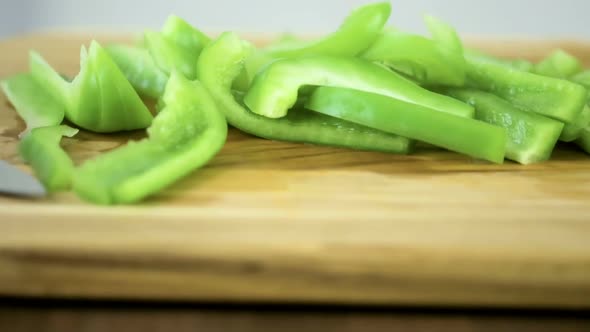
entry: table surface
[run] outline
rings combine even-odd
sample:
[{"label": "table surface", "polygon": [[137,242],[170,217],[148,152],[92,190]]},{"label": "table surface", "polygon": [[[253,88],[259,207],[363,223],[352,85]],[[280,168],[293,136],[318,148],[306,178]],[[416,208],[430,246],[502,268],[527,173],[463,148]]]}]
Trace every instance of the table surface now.
[{"label": "table surface", "polygon": [[336,331],[343,332],[352,331],[375,332],[386,331],[469,332],[523,331],[546,332],[554,331],[565,332],[590,332],[590,321],[582,311],[509,311],[471,310],[415,309],[396,307],[342,307],[268,306],[231,306],[216,304],[184,304],[81,302],[29,301],[0,298],[0,331],[21,332],[35,331],[52,332],[138,331],[147,332],[222,331],[226,332],[239,331]]}]

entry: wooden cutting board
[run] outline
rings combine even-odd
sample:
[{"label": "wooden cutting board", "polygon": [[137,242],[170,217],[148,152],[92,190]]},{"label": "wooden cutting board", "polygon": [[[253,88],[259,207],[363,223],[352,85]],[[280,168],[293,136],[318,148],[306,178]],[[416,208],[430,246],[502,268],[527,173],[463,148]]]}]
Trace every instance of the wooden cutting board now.
[{"label": "wooden cutting board", "polygon": [[[0,295],[47,297],[252,302],[311,303],[590,308],[590,158],[574,147],[562,145],[550,162],[525,167],[510,162],[496,166],[437,149],[424,149],[410,156],[402,156],[266,141],[231,130],[227,145],[212,163],[139,206],[99,207],[83,203],[70,193],[58,194],[39,201],[0,197]],[[27,52],[30,47],[39,51],[62,72],[73,75],[77,70],[79,46],[91,36],[63,36],[51,34],[27,36],[0,43],[0,77],[26,69]],[[590,61],[590,44],[571,42],[515,41],[472,42],[498,54],[539,58],[558,45]],[[77,163],[125,143],[132,135],[94,135],[82,132],[74,139],[65,139],[65,147]],[[0,102],[0,157],[29,171],[16,154],[17,136],[24,126],[2,95]]]}]

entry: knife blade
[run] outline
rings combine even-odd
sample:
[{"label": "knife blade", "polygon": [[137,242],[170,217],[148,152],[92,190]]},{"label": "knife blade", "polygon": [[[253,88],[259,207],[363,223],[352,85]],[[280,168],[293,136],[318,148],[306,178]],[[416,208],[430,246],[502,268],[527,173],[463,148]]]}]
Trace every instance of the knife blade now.
[{"label": "knife blade", "polygon": [[42,184],[34,177],[7,163],[7,162],[0,160],[0,194],[4,194],[21,197],[29,197],[36,198],[46,196],[46,191]]}]

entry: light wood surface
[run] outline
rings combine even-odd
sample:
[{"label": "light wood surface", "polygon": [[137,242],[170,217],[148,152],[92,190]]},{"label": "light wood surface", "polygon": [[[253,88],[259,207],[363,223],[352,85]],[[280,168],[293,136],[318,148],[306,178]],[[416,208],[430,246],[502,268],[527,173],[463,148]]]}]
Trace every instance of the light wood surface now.
[{"label": "light wood surface", "polygon": [[[318,303],[580,308],[590,308],[590,158],[572,146],[561,146],[549,163],[526,166],[510,163],[493,165],[428,147],[408,157],[268,141],[231,131],[227,145],[211,164],[140,205],[124,207],[96,207],[81,202],[70,192],[35,201],[0,197],[0,295],[88,298],[252,302]],[[74,74],[77,69],[79,45],[91,36],[36,35],[0,42],[0,77],[26,69],[28,49],[36,49],[63,73]],[[537,58],[559,45],[590,61],[590,44],[571,42],[487,42],[480,45],[502,54]],[[97,135],[82,133],[64,144],[77,163],[120,145],[139,134]],[[2,95],[0,102],[0,157],[28,171],[16,153],[17,135],[24,127]]]}]

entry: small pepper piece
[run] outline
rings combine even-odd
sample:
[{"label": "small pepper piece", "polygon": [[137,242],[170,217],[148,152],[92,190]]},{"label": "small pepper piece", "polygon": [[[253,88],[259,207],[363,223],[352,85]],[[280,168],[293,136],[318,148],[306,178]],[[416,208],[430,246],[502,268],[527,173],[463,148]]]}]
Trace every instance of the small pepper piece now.
[{"label": "small pepper piece", "polygon": [[367,60],[381,63],[425,85],[437,85],[460,86],[464,85],[465,79],[465,62],[462,44],[455,30],[447,24],[431,16],[426,16],[425,19],[433,37],[432,39],[417,35],[404,32],[398,29],[390,29],[383,31],[379,38],[367,50],[362,53],[361,57]]},{"label": "small pepper piece", "polygon": [[123,45],[108,45],[106,50],[137,92],[141,95],[157,99],[161,97],[164,91],[168,79],[168,75],[156,65],[153,59],[147,50],[139,47]]},{"label": "small pepper piece", "polygon": [[429,91],[415,84],[398,74],[363,59],[346,57],[322,56],[296,58],[276,60],[257,76],[245,96],[244,101],[252,112],[271,118],[277,118],[284,117],[297,100],[299,89],[304,86],[329,86],[355,89],[380,94],[462,117],[473,117],[474,111],[472,107],[455,99]]},{"label": "small pepper piece", "polygon": [[398,100],[382,95],[351,89],[328,87],[319,87],[314,92],[306,104],[306,108],[320,113],[406,137],[418,140],[474,157],[501,164],[504,160],[506,135],[503,128],[472,119],[461,117],[438,111],[419,105]]},{"label": "small pepper piece", "polygon": [[393,153],[408,153],[412,143],[409,139],[336,119],[311,112],[291,112],[284,118],[273,120],[250,112],[237,101],[231,91],[232,84],[243,68],[245,59],[251,50],[250,44],[242,40],[234,33],[226,32],[204,49],[199,59],[197,68],[198,77],[210,92],[229,123],[233,126],[243,131],[259,137],[277,140],[308,143]]},{"label": "small pepper piece", "polygon": [[31,53],[31,73],[40,84],[57,100],[65,105],[65,115],[68,120],[77,126],[91,131],[104,133],[128,130],[143,129],[150,125],[153,117],[129,82],[108,54],[97,42],[93,40],[87,52],[84,46],[81,50],[81,70],[71,83],[65,81],[39,54]]},{"label": "small pepper piece", "polygon": [[557,49],[540,62],[534,66],[533,72],[540,75],[558,78],[566,79],[582,71],[582,64],[576,57],[561,49]]},{"label": "small pepper piece", "polygon": [[[315,55],[355,56],[368,48],[378,37],[388,20],[391,13],[391,6],[389,2],[378,2],[361,6],[353,10],[336,31],[318,40],[310,41],[293,41],[274,44],[254,52],[246,59],[245,68],[248,79],[246,83],[251,81],[264,66],[277,59],[284,58],[292,58],[304,56]],[[247,84],[242,84],[241,89],[246,91]]]},{"label": "small pepper piece", "polygon": [[542,76],[508,68],[467,55],[467,86],[492,93],[507,100],[517,108],[533,112],[556,119],[565,123],[573,123],[584,108],[588,94],[583,86],[564,80]]},{"label": "small pepper piece", "polygon": [[10,102],[16,110],[20,117],[25,121],[26,129],[20,136],[26,135],[31,130],[38,127],[53,126],[59,125],[63,120],[65,112],[65,107],[50,94],[46,92],[41,84],[29,73],[21,73],[8,78],[0,82],[0,86]]},{"label": "small pepper piece", "polygon": [[520,110],[514,107],[508,102],[492,94],[471,89],[449,89],[445,93],[475,107],[475,115],[476,119],[501,127],[506,129],[507,138],[506,147],[506,158],[524,164],[529,164],[548,160],[550,157],[564,126],[562,122],[537,114]]},{"label": "small pepper piece", "polygon": [[206,89],[197,81],[190,81],[174,71],[169,80],[162,98],[165,106],[157,116],[148,131],[148,138],[138,142],[133,142],[85,162],[74,174],[74,190],[84,199],[99,204],[128,204],[137,202],[156,193],[210,161],[224,145],[227,135],[227,123]]},{"label": "small pepper piece", "polygon": [[21,156],[27,163],[31,165],[38,179],[41,181],[48,192],[53,192],[62,191],[70,189],[74,167],[72,160],[68,155],[60,146],[60,142],[63,136],[72,137],[78,133],[78,130],[65,125],[35,128],[22,139],[19,145],[19,151]]}]

